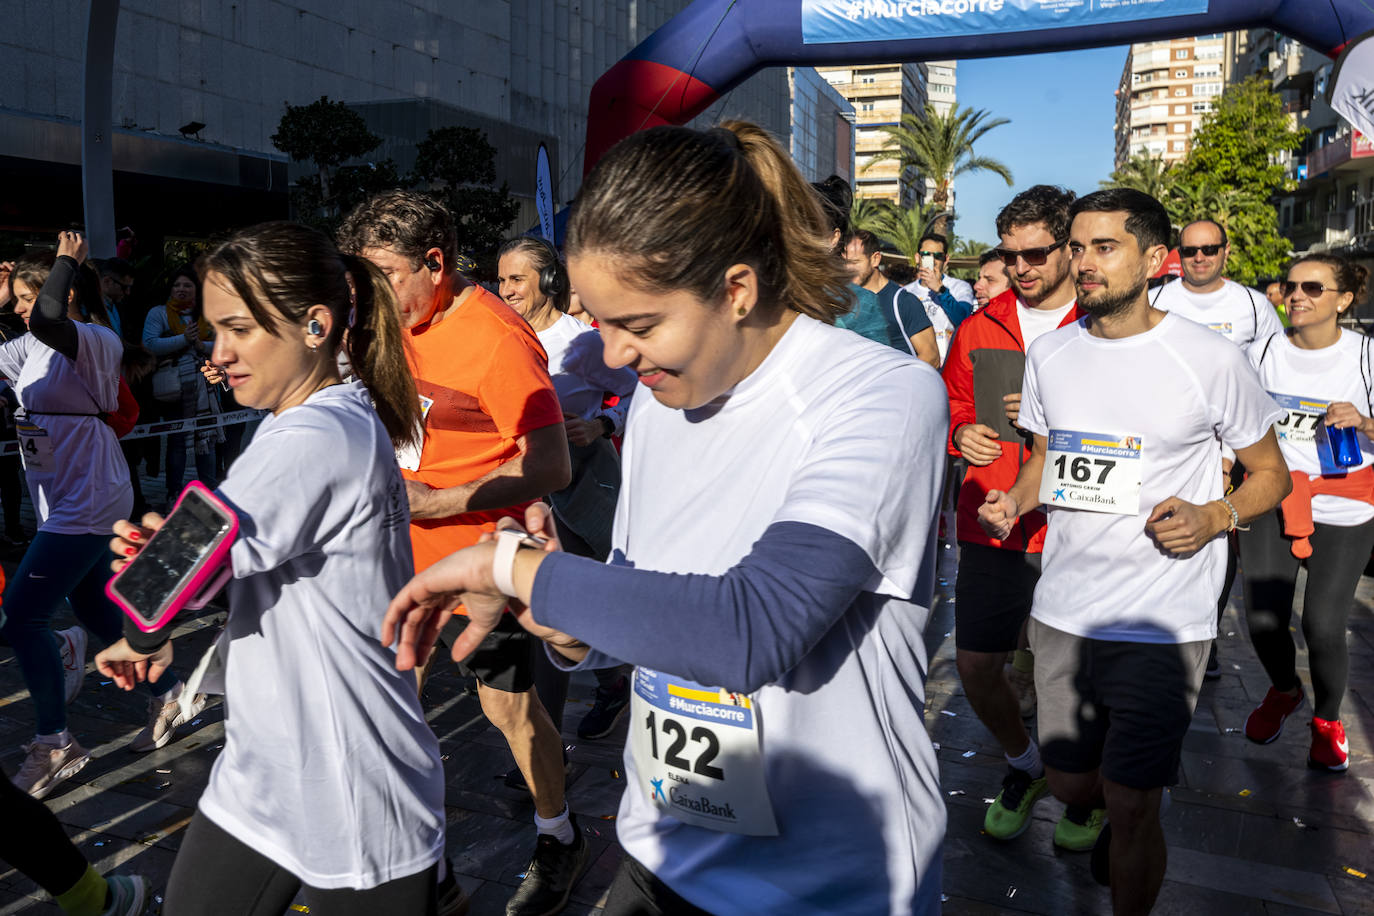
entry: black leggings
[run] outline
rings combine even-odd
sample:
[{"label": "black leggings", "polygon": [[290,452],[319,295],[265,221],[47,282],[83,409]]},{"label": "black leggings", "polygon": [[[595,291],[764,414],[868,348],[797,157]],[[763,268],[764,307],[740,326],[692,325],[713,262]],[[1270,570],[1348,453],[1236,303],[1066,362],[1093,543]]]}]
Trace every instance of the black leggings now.
[{"label": "black leggings", "polygon": [[197,810],[182,841],[168,881],[163,912],[167,916],[215,916],[228,913],[237,916],[279,916],[286,913],[297,893],[303,888],[305,902],[314,916],[375,916],[379,914],[404,914],[410,916],[435,916],[437,903],[437,865],[369,889],[319,889],[304,885],[298,878],[228,834]]},{"label": "black leggings", "polygon": [[[1317,524],[1311,538],[1312,556],[1305,561],[1308,572],[1302,617],[1303,634],[1308,647],[1315,716],[1328,720],[1338,719],[1349,671],[1346,626],[1357,585],[1374,547],[1374,519],[1362,525],[1346,527]],[[1289,629],[1300,561],[1290,553],[1291,541],[1283,536],[1278,512],[1272,512],[1251,522],[1248,530],[1239,533],[1243,587],[1249,631],[1256,652],[1275,688],[1287,691],[1301,685],[1295,666],[1296,649]]]},{"label": "black leggings", "polygon": [[631,856],[625,855],[621,861],[614,879],[608,891],[603,916],[713,916],[709,912],[693,905],[680,896]]},{"label": "black leggings", "polygon": [[7,774],[0,774],[0,857],[55,897],[72,889],[86,872],[87,862],[70,840],[56,817],[45,805],[14,786]]}]

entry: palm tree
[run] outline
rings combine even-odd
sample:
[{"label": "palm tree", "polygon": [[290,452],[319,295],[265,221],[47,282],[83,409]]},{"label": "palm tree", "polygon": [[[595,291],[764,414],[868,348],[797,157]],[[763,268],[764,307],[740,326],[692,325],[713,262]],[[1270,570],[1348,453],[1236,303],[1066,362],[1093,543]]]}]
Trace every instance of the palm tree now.
[{"label": "palm tree", "polygon": [[1176,182],[1176,176],[1171,167],[1163,158],[1140,153],[1133,157],[1119,168],[1113,171],[1109,179],[1099,183],[1103,189],[1118,187],[1132,188],[1148,194],[1161,201],[1165,201]]},{"label": "palm tree", "polygon": [[867,198],[854,196],[850,213],[850,228],[855,231],[866,230],[881,236],[881,227],[890,216],[890,211],[894,209],[894,205],[890,202],[879,198]]},{"label": "palm tree", "polygon": [[988,111],[954,106],[943,116],[929,103],[923,116],[903,114],[898,125],[880,127],[889,136],[885,145],[866,166],[865,170],[880,161],[897,161],[905,174],[910,167],[935,186],[929,202],[939,214],[933,229],[947,235],[947,224],[953,214],[945,213],[953,180],[960,175],[989,171],[1003,178],[1009,187],[1013,184],[1012,174],[1008,167],[996,159],[977,155],[974,147],[990,130],[1010,122],[1004,118],[989,119]]},{"label": "palm tree", "polygon": [[935,230],[937,223],[951,219],[954,214],[936,207],[932,202],[916,208],[900,208],[891,206],[871,231],[887,241],[913,265],[919,265],[920,239],[928,233]]}]

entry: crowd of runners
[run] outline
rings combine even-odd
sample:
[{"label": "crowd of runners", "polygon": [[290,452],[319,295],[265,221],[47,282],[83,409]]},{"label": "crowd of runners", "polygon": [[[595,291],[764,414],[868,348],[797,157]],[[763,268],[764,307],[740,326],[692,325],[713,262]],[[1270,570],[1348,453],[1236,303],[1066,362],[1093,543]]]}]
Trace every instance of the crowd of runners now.
[{"label": "crowd of runners", "polygon": [[[1298,258],[1272,299],[1226,279],[1226,229],[1206,219],[1174,233],[1162,203],[1139,191],[1028,187],[1003,207],[973,284],[948,274],[949,240],[928,234],[914,266],[886,266],[879,238],[849,227],[850,191],[839,178],[811,185],[764,130],[738,121],[710,130],[658,127],[625,139],[591,170],[573,207],[562,248],[530,236],[501,246],[494,292],[466,276],[450,213],[425,193],[383,192],[349,214],[334,238],[286,221],[238,230],[182,275],[143,332],[181,416],[212,410],[217,386],[266,416],[217,482],[220,432],[168,447],[169,484],[180,485],[189,446],[200,477],[237,516],[225,625],[207,659],[174,658],[173,621],[145,633],[106,596],[105,583],[156,534],[163,516],[136,513],[127,433],[130,362],[112,301],[79,233],[62,232],[55,256],[12,266],[8,305],[23,324],[0,343],[0,371],[12,387],[23,469],[40,526],[3,594],[3,628],[30,696],[35,735],[13,780],[0,780],[0,854],[78,916],[139,914],[151,892],[143,877],[96,874],[40,800],[90,761],[65,717],[87,671],[88,638],[102,675],[149,692],[150,721],[130,749],[160,748],[217,693],[228,703],[225,744],[180,845],[162,905],[164,914],[284,914],[299,896],[315,914],[464,914],[469,902],[445,855],[444,768],[419,692],[432,665],[459,664],[516,762],[506,782],[529,790],[535,814],[528,868],[506,911],[513,916],[561,911],[588,862],[588,843],[567,805],[562,724],[569,671],[594,670],[597,700],[576,730],[601,739],[629,713],[617,838],[626,853],[604,902],[606,914],[938,913],[946,811],[923,711],[937,540],[957,542],[956,665],[970,703],[1007,758],[1007,775],[984,820],[985,843],[1014,841],[1047,793],[1064,803],[1053,844],[1087,854],[1117,913],[1148,913],[1163,881],[1166,851],[1159,823],[1203,679],[1216,672],[1217,622],[1239,568],[1251,642],[1273,685],[1244,728],[1251,741],[1271,743],[1311,693],[1309,765],[1333,772],[1348,766],[1340,709],[1348,672],[1345,624],[1374,541],[1374,372],[1368,340],[1339,321],[1365,294],[1365,269],[1329,254]],[[1291,629],[1299,569],[1308,568],[1301,621],[1312,666],[1309,686],[1298,677]],[[1156,278],[1176,241],[1184,276],[1161,286]],[[67,602],[81,626],[54,634],[49,622]],[[939,518],[948,493],[958,506],[948,533]]]}]

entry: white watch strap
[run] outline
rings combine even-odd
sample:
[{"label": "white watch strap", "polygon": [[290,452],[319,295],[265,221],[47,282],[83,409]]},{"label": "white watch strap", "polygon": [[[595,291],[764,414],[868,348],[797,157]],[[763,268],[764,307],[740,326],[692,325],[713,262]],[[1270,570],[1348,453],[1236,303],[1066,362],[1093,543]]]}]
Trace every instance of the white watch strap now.
[{"label": "white watch strap", "polygon": [[497,533],[497,543],[492,570],[494,582],[501,593],[511,597],[518,597],[512,576],[515,556],[526,533],[512,529],[503,529]]}]

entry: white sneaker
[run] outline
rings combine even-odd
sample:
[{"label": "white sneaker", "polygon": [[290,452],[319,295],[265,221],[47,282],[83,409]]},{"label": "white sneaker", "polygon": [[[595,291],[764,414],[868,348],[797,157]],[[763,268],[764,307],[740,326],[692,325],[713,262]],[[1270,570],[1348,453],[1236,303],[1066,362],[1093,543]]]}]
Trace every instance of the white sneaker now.
[{"label": "white sneaker", "polygon": [[161,698],[149,697],[149,724],[130,742],[129,749],[139,753],[146,753],[163,747],[171,741],[177,727],[190,720],[207,706],[206,694],[196,694],[187,712],[183,713],[178,700],[185,685],[179,684]]},{"label": "white sneaker", "polygon": [[22,746],[27,755],[19,771],[12,781],[16,787],[37,799],[42,799],[61,781],[79,772],[91,760],[89,752],[68,735],[66,744],[61,744],[35,737],[33,741]]},{"label": "white sneaker", "polygon": [[84,628],[77,626],[64,630],[56,631],[55,635],[58,639],[61,657],[64,669],[66,703],[70,704],[79,693],[84,679],[88,638]]}]

